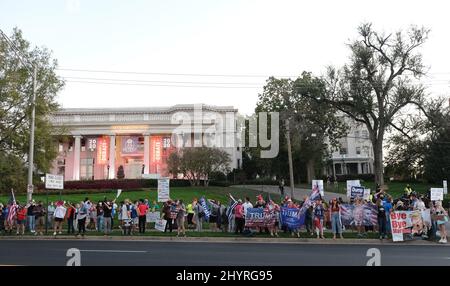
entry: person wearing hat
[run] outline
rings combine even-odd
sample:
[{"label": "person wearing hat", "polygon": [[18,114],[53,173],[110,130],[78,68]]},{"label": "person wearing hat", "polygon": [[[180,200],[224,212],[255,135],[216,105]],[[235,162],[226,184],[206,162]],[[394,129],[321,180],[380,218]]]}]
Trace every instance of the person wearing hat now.
[{"label": "person wearing hat", "polygon": [[239,199],[237,204],[234,209],[235,220],[236,224],[235,234],[239,234],[238,233],[242,234],[245,223],[245,215],[244,206],[241,199]]}]

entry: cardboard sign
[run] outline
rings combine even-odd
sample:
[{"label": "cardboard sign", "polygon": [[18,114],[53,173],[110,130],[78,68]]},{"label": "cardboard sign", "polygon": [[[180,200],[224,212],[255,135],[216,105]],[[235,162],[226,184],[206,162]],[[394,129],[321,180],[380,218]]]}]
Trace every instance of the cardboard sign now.
[{"label": "cardboard sign", "polygon": [[146,215],[146,222],[157,222],[161,217],[160,218],[160,213],[158,212],[148,212]]},{"label": "cardboard sign", "polygon": [[158,179],[158,202],[165,202],[169,200],[170,198],[170,192],[169,185],[170,179],[168,178],[160,178],[162,179]]},{"label": "cardboard sign", "polygon": [[430,188],[431,197],[431,201],[442,201],[443,199],[444,189],[442,188]]},{"label": "cardboard sign", "polygon": [[350,198],[351,196],[351,187],[356,186],[354,187],[359,187],[361,186],[360,181],[361,180],[347,180],[347,197]]},{"label": "cardboard sign", "polygon": [[48,189],[64,189],[63,182],[64,182],[64,178],[62,175],[58,175],[46,174],[45,183],[45,188]]},{"label": "cardboard sign", "polygon": [[320,194],[323,198],[324,194],[324,191],[323,180],[312,180],[312,189],[316,186],[318,187]]},{"label": "cardboard sign", "polygon": [[158,219],[155,223],[155,229],[159,231],[164,232],[166,227],[167,221],[167,220],[162,219]]}]

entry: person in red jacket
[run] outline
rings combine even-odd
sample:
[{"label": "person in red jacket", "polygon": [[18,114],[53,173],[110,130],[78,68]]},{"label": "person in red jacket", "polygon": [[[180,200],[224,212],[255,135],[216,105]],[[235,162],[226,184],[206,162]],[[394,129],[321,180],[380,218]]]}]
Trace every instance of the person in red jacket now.
[{"label": "person in red jacket", "polygon": [[238,232],[242,234],[245,222],[244,212],[244,208],[241,199],[239,199],[237,204],[234,209],[235,218],[236,226],[235,234],[238,234]]},{"label": "person in red jacket", "polygon": [[22,206],[17,203],[19,206],[17,210],[17,230],[16,234],[19,235],[20,232],[22,234],[20,235],[24,235],[26,219],[27,215],[27,209],[23,206]]}]

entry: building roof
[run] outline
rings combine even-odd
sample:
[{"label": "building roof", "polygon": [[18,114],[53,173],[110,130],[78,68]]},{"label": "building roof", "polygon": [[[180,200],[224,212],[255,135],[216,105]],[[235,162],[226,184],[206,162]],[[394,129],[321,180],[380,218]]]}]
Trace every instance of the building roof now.
[{"label": "building roof", "polygon": [[179,104],[167,107],[128,107],[106,108],[63,108],[58,111],[53,115],[64,115],[97,114],[122,114],[157,113],[161,114],[164,113],[170,113],[176,111],[184,111],[192,110],[197,106],[202,108],[202,110],[216,112],[235,112],[239,111],[232,106],[219,106],[200,104]]}]

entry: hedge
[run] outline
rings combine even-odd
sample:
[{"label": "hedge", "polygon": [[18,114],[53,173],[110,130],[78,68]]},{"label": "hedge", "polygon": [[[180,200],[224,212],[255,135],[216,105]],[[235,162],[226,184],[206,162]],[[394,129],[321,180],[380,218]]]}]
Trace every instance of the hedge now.
[{"label": "hedge", "polygon": [[[130,189],[153,188],[157,188],[157,179],[114,179],[110,180],[91,180],[69,181],[64,181],[64,189],[103,189]],[[171,179],[170,184],[171,187],[183,187],[190,186],[190,182],[188,180],[178,179]],[[38,190],[45,190],[45,185],[40,183],[37,187]]]}]

